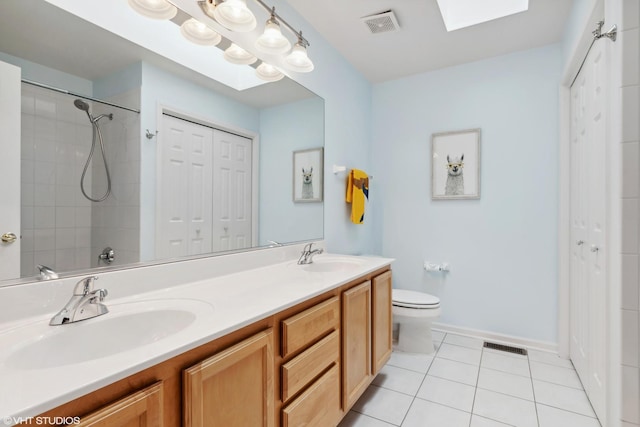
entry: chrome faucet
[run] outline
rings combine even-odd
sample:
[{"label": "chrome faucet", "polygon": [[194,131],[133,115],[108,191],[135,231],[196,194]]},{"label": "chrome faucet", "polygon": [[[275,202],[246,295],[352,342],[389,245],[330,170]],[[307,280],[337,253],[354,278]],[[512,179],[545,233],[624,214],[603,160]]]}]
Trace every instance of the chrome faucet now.
[{"label": "chrome faucet", "polygon": [[51,268],[44,265],[38,265],[36,266],[39,271],[39,280],[49,280],[58,279],[59,277],[57,273],[52,269]]},{"label": "chrome faucet", "polygon": [[297,263],[298,265],[310,264],[313,262],[313,258],[315,255],[323,253],[323,249],[312,250],[313,242],[307,244],[304,248],[300,257]]},{"label": "chrome faucet", "polygon": [[108,313],[108,309],[102,302],[108,293],[106,289],[101,289],[93,290],[93,281],[98,280],[98,276],[89,276],[79,281],[75,286],[73,295],[64,308],[51,319],[50,325],[61,325],[75,322],[102,315]]}]

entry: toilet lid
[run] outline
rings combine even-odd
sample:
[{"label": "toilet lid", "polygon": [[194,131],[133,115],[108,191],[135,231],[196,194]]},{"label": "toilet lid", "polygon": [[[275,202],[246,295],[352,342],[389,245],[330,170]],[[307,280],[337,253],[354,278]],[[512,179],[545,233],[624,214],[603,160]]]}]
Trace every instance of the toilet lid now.
[{"label": "toilet lid", "polygon": [[392,304],[399,307],[418,308],[435,308],[439,306],[440,301],[438,297],[424,293],[415,291],[400,289],[392,289]]}]

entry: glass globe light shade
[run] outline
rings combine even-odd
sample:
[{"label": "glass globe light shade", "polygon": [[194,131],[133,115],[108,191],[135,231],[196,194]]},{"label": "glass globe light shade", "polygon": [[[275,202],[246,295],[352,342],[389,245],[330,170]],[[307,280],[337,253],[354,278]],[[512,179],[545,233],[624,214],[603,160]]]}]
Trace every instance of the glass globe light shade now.
[{"label": "glass globe light shade", "polygon": [[228,61],[235,64],[243,65],[247,65],[252,64],[257,61],[257,58],[253,55],[240,47],[233,43],[224,51],[224,58]]},{"label": "glass globe light shade", "polygon": [[128,0],[129,6],[141,15],[154,19],[165,20],[169,20],[176,16],[177,12],[177,8],[166,0]]},{"label": "glass globe light shade", "polygon": [[256,26],[256,18],[246,4],[246,0],[225,0],[224,2],[217,5],[213,11],[214,18],[223,26],[230,30],[238,32],[248,32],[253,30]]},{"label": "glass globe light shade", "polygon": [[208,46],[214,46],[221,42],[221,35],[199,21],[193,18],[190,19],[185,21],[181,26],[181,34],[188,40],[196,44]]}]

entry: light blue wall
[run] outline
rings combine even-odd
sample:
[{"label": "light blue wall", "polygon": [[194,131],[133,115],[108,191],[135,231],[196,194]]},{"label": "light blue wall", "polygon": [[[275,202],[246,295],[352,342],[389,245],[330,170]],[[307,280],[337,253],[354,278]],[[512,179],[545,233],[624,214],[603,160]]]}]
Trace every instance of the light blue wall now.
[{"label": "light blue wall", "polygon": [[292,199],[292,151],[322,147],[324,140],[324,101],[318,97],[310,99],[264,109],[260,113],[260,186],[259,245],[267,245],[269,240],[284,242],[319,239],[323,238],[323,203],[294,203]]},{"label": "light blue wall", "polygon": [[[237,127],[257,133],[259,129],[259,111],[193,83],[182,79],[144,62],[142,66],[141,111],[141,134],[145,133],[147,128],[153,132],[161,127],[157,120],[160,106],[169,107],[183,113],[187,113],[199,118],[209,118],[215,122],[232,124]],[[156,139],[150,140],[141,135],[142,140],[141,155],[141,260],[153,259],[155,251],[155,222],[156,174]]]},{"label": "light blue wall", "polygon": [[[583,28],[587,25],[592,26],[595,30],[595,22],[589,22],[592,13],[599,0],[576,0],[572,2],[570,14],[565,25],[565,29],[562,43],[563,57],[566,61],[577,46],[583,33]],[[601,16],[605,16],[603,12]],[[599,5],[602,9],[602,4]]]},{"label": "light blue wall", "polygon": [[48,67],[17,57],[1,52],[0,53],[0,61],[6,62],[17,66],[21,68],[21,78],[44,84],[69,91],[77,94],[91,97],[93,94],[93,85],[92,81],[88,80]]},{"label": "light blue wall", "polygon": [[[311,43],[308,52],[315,65],[315,70],[307,74],[292,73],[292,78],[325,99],[325,167],[324,228],[325,242],[329,251],[350,254],[372,253],[373,247],[373,220],[376,213],[373,208],[375,201],[369,204],[364,225],[354,225],[349,220],[349,206],[345,202],[346,177],[345,173],[334,175],[331,171],[333,164],[344,165],[350,168],[359,168],[375,174],[371,167],[371,84],[341,56],[336,49],[329,45],[323,37],[283,0],[277,0],[272,2],[279,14],[286,17],[288,23],[303,30],[305,36]],[[372,184],[371,193],[376,191],[376,184]]]},{"label": "light blue wall", "polygon": [[140,88],[142,84],[142,62],[137,62],[119,71],[104,77],[93,82],[94,97],[98,99],[106,99],[111,97],[131,90]]},{"label": "light blue wall", "polygon": [[[557,281],[558,142],[559,138],[558,90],[562,64],[561,45],[545,47],[458,66],[375,85],[373,91],[373,166],[377,193],[375,215],[376,252],[394,258],[394,286],[431,293],[441,297],[443,311],[440,321],[449,324],[551,342],[556,342]],[[432,133],[481,127],[481,200],[432,201],[430,197],[430,139]],[[424,260],[451,263],[451,272],[447,275],[427,273],[422,269]]]}]

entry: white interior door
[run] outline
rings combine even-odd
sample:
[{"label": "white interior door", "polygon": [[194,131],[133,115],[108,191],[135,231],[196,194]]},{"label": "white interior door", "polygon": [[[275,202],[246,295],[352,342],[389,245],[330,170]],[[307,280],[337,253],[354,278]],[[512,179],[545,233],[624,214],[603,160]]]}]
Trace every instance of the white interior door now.
[{"label": "white interior door", "polygon": [[582,71],[571,89],[571,238],[573,245],[571,250],[570,285],[570,356],[577,371],[581,377],[586,377],[588,370],[588,347],[589,343],[588,334],[588,266],[587,261],[588,247],[587,172],[586,163],[587,157],[586,94],[587,88],[586,73]]},{"label": "white interior door", "polygon": [[606,171],[607,154],[606,149],[606,135],[607,77],[604,62],[607,43],[595,43],[571,91],[572,112],[571,147],[571,221],[573,246],[571,260],[570,306],[571,310],[571,340],[570,355],[596,413],[604,426],[606,425],[607,365],[608,355],[606,338],[608,329],[607,302],[607,270],[606,199],[608,182]]},{"label": "white interior door", "polygon": [[0,169],[0,183],[4,183],[2,187],[2,195],[0,199],[0,235],[11,233],[16,236],[16,240],[12,242],[0,242],[0,280],[20,278],[20,184],[21,134],[21,72],[20,68],[0,61],[0,153],[2,153],[2,165]]},{"label": "white interior door", "polygon": [[251,235],[252,227],[252,143],[251,139],[219,130],[214,130],[214,206],[213,240],[214,251],[232,250],[251,247],[252,243]]},{"label": "white interior door", "polygon": [[157,210],[157,255],[162,258],[209,253],[212,249],[212,170],[213,130],[209,128],[163,114],[163,122],[161,139]]}]

